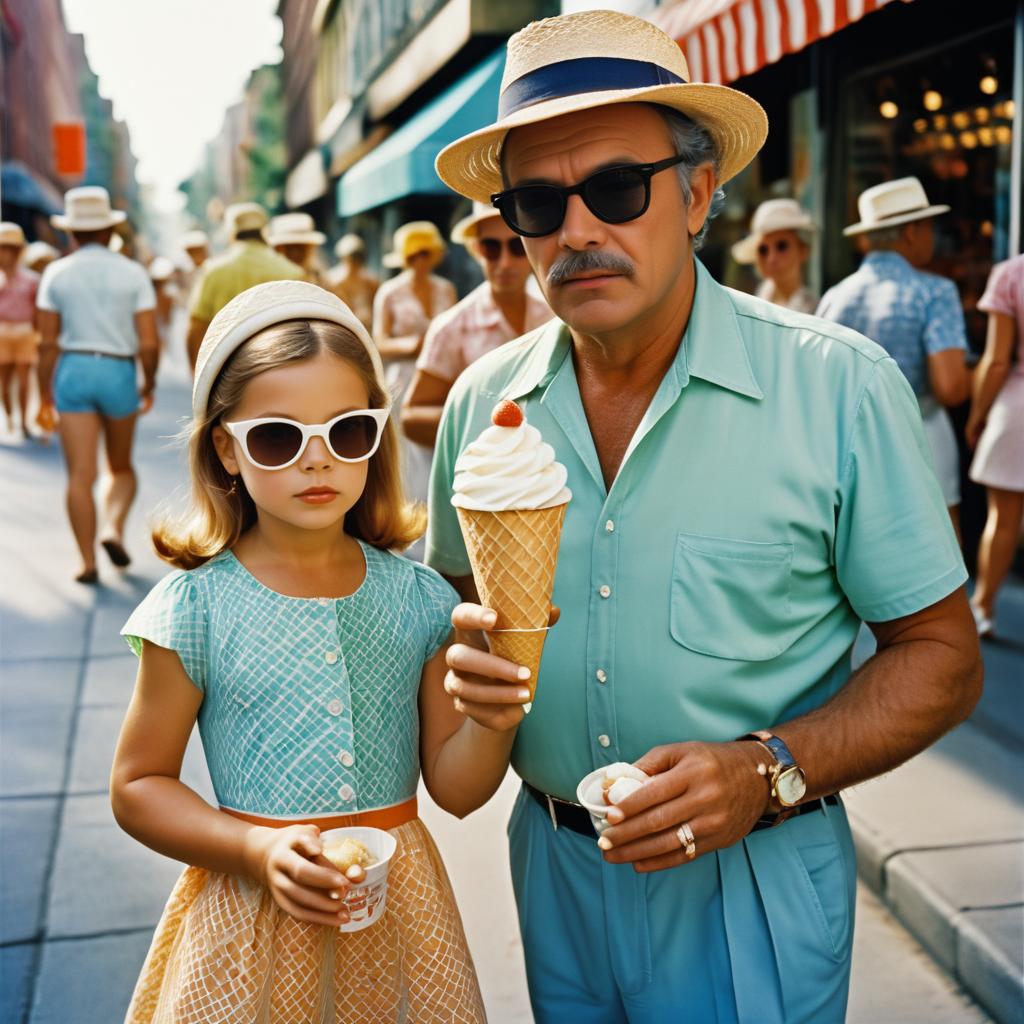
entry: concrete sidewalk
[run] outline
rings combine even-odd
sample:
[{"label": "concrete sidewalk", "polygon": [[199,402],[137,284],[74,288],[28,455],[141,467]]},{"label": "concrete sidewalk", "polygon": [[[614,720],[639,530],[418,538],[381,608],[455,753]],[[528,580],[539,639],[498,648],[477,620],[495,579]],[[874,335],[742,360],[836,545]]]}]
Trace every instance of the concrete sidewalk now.
[{"label": "concrete sidewalk", "polygon": [[[172,362],[162,370],[157,406],[140,424],[139,464],[142,486],[128,541],[136,560],[130,573],[118,574],[101,561],[102,587],[90,590],[70,581],[78,563],[63,511],[63,472],[57,447],[0,442],[0,475],[6,494],[0,513],[0,1019],[7,1024],[110,1024],[122,1017],[154,926],[181,866],[143,848],[117,829],[108,805],[107,782],[114,743],[134,681],[136,662],[117,634],[130,611],[167,568],[149,553],[144,518],[184,480],[181,456],[168,442],[188,408],[188,381],[182,365]],[[509,876],[504,824],[518,783],[511,776],[494,801],[461,823],[424,801],[423,813],[442,850],[459,899],[491,1020],[497,1024],[527,1024],[531,1020]],[[849,1021],[957,1024],[988,1020],[866,891],[860,903]],[[192,738],[183,778],[208,798],[212,797],[200,747]],[[1013,780],[998,773],[987,781],[981,764],[977,791],[993,802]],[[888,822],[888,797],[868,823]],[[900,813],[906,815],[919,801],[913,786]]]}]

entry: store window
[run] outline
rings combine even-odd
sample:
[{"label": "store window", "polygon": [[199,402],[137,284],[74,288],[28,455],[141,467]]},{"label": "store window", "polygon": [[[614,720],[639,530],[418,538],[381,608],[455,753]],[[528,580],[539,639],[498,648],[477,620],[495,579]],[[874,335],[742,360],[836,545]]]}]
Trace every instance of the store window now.
[{"label": "store window", "polygon": [[[853,75],[843,91],[847,130],[846,224],[857,220],[856,197],[869,185],[912,174],[921,180],[931,202],[950,205],[952,212],[936,219],[936,255],[930,269],[957,282],[965,310],[972,347],[978,352],[984,347],[985,317],[975,310],[993,263],[1009,256],[1013,103],[1011,92],[1013,72],[1013,34],[1008,23],[931,52]],[[857,254],[850,253],[851,270]]]}]

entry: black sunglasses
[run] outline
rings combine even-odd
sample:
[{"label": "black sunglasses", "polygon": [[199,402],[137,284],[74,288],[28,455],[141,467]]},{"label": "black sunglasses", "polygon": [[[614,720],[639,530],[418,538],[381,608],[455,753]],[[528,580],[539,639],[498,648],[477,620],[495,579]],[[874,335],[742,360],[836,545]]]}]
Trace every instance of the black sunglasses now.
[{"label": "black sunglasses", "polygon": [[677,155],[654,163],[619,165],[596,172],[575,185],[564,187],[548,184],[534,184],[515,187],[491,196],[491,201],[511,230],[524,237],[541,237],[555,233],[563,223],[569,196],[580,195],[590,212],[604,222],[615,224],[628,222],[642,216],[648,208],[650,200],[650,180],[653,175],[682,162],[686,155]]},{"label": "black sunglasses", "polygon": [[489,237],[477,238],[477,247],[482,257],[489,262],[496,262],[501,259],[502,250],[506,245],[510,257],[517,258],[524,258],[526,254],[522,241],[518,238],[505,239],[504,244],[501,239]]},{"label": "black sunglasses", "polygon": [[766,243],[762,243],[757,246],[757,254],[763,258],[769,255],[773,248],[776,252],[783,253],[789,250],[789,240],[785,239],[779,239],[772,244]]}]

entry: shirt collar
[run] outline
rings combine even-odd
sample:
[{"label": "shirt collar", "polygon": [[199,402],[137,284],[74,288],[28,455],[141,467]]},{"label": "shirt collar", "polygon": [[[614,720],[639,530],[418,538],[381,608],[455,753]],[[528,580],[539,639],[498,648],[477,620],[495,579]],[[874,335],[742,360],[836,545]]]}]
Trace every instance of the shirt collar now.
[{"label": "shirt collar", "polygon": [[[729,291],[715,280],[699,260],[695,258],[696,283],[694,299],[684,336],[668,373],[674,376],[678,388],[684,388],[693,376],[745,396],[760,400],[765,396],[754,375]],[[503,391],[503,397],[517,399],[549,384],[562,364],[571,346],[571,337],[567,326],[556,318],[542,328],[527,354]]]},{"label": "shirt collar", "polygon": [[899,253],[889,250],[875,250],[867,253],[864,257],[862,265],[867,266],[884,266],[887,264],[908,270],[914,269],[907,259]]}]

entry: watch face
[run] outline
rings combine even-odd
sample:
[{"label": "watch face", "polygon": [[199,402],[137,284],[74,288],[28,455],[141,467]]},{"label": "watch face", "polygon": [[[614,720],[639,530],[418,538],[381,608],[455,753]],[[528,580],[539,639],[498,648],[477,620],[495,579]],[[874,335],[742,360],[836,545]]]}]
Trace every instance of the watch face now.
[{"label": "watch face", "polygon": [[776,794],[779,801],[783,806],[792,806],[798,803],[804,796],[806,792],[806,783],[803,771],[798,767],[793,767],[781,773],[776,781]]}]

